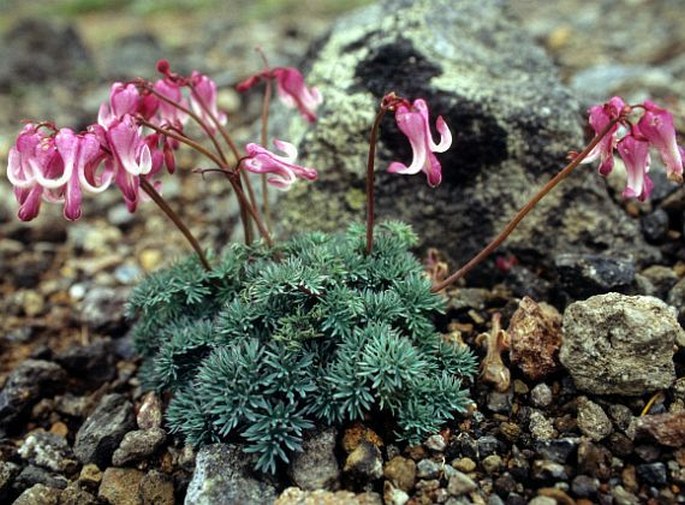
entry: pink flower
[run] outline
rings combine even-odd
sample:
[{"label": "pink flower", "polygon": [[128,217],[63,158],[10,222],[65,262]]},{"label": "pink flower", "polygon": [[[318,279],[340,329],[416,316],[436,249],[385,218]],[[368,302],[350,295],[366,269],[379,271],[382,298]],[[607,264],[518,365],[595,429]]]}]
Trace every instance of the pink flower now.
[{"label": "pink flower", "polygon": [[315,112],[319,105],[323,102],[323,98],[318,89],[306,87],[302,74],[296,69],[292,67],[281,67],[271,70],[266,70],[258,74],[251,76],[240,83],[236,87],[237,91],[243,92],[257,84],[264,78],[276,80],[278,96],[282,103],[288,107],[298,109],[302,116],[310,122],[316,121],[316,116]]},{"label": "pink flower", "polygon": [[41,200],[53,202],[64,202],[64,217],[69,220],[77,220],[81,214],[81,200],[82,188],[92,192],[102,192],[110,183],[113,174],[105,172],[99,175],[96,172],[103,155],[98,138],[92,133],[75,134],[71,129],[64,128],[55,133],[48,135],[33,124],[28,124],[17,139],[16,144],[10,150],[8,162],[8,178],[14,186],[14,194],[20,206],[18,215],[20,219],[27,221],[36,217],[40,209]]},{"label": "pink flower", "polygon": [[156,112],[158,105],[158,99],[154,95],[146,93],[142,96],[136,85],[132,83],[125,84],[118,82],[112,85],[110,92],[110,97],[108,102],[101,104],[98,115],[98,123],[106,129],[116,121],[121,120],[126,114],[133,115],[139,114],[148,120]]},{"label": "pink flower", "polygon": [[639,136],[632,133],[626,136],[617,144],[617,149],[624,163],[627,174],[627,181],[623,196],[627,198],[636,198],[640,201],[645,201],[648,197],[653,187],[653,183],[647,174],[650,167],[649,142],[639,139]]},{"label": "pink flower", "polygon": [[[182,127],[187,121],[188,115],[177,107],[165,101],[160,99],[157,113],[160,126],[170,125],[176,128],[182,129]],[[183,96],[180,85],[176,82],[169,79],[160,79],[154,84],[153,88],[155,92],[172,102],[177,104],[187,109],[188,107],[188,102]]]},{"label": "pink flower", "polygon": [[682,148],[677,145],[675,128],[672,115],[666,110],[660,107],[647,99],[644,103],[645,112],[638,123],[638,127],[641,134],[646,138],[648,142],[658,150],[666,167],[669,179],[673,180],[679,183],[683,183],[683,157],[681,152]]},{"label": "pink flower", "polygon": [[130,115],[125,115],[123,119],[115,124],[106,131],[106,138],[112,155],[108,162],[112,164],[111,170],[115,173],[115,182],[122,192],[129,211],[133,212],[136,209],[139,195],[139,177],[151,173],[153,160],[150,149],[141,134],[141,130]]},{"label": "pink flower", "polygon": [[398,162],[391,163],[388,169],[389,173],[408,174],[416,174],[422,171],[426,174],[429,186],[434,187],[439,185],[442,179],[440,163],[433,153],[443,153],[452,145],[452,136],[449,128],[441,116],[437,118],[436,127],[441,136],[439,144],[434,143],[430,129],[427,104],[423,99],[416,99],[410,107],[406,104],[402,104],[397,107],[395,114],[396,121],[399,128],[409,139],[413,153],[412,163],[408,166]]},{"label": "pink flower", "polygon": [[217,87],[214,81],[206,76],[194,70],[190,77],[191,89],[190,101],[192,109],[202,120],[212,132],[216,132],[216,126],[212,118],[222,125],[226,124],[227,118],[225,114],[218,109],[217,100]]},{"label": "pink flower", "polygon": [[279,156],[267,150],[263,147],[257,144],[251,143],[246,146],[246,150],[248,155],[242,162],[241,166],[251,172],[261,174],[269,174],[267,181],[275,187],[282,190],[288,190],[298,177],[312,181],[316,179],[318,175],[315,169],[305,167],[295,164],[297,156],[297,150],[294,145],[287,142],[276,139],[273,142],[277,149],[285,153],[285,156]]},{"label": "pink flower", "polygon": [[316,116],[315,112],[318,107],[323,101],[323,97],[317,88],[307,88],[302,75],[297,69],[290,67],[281,67],[273,70],[272,74],[276,80],[277,86],[277,92],[282,103],[288,107],[293,108],[297,108],[302,116],[310,122],[316,121]]},{"label": "pink flower", "polygon": [[[588,155],[583,160],[581,163],[590,163],[599,158],[600,162],[598,170],[601,175],[606,176],[610,173],[614,164],[613,153],[618,141],[619,125],[617,122]],[[599,133],[609,124],[609,122],[624,113],[627,106],[623,100],[619,97],[614,97],[604,104],[591,107],[589,111],[589,121],[596,135]]]}]

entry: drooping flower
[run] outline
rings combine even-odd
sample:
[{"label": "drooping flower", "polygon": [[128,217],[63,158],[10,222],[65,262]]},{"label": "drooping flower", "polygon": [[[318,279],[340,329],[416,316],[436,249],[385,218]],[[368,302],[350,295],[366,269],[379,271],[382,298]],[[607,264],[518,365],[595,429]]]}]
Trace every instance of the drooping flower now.
[{"label": "drooping flower", "polygon": [[14,194],[20,206],[18,217],[26,222],[38,216],[41,200],[57,203],[64,202],[64,217],[69,220],[77,220],[81,214],[81,198],[82,188],[92,192],[100,192],[108,186],[113,174],[105,172],[97,175],[97,170],[103,155],[98,138],[90,132],[78,134],[67,128],[48,134],[42,129],[32,124],[28,124],[19,136],[14,146],[9,151],[7,177],[14,186]]},{"label": "drooping flower", "polygon": [[259,174],[268,174],[267,181],[275,187],[282,190],[287,190],[299,178],[312,181],[316,179],[318,175],[316,170],[311,168],[305,167],[295,164],[297,157],[297,148],[292,144],[275,138],[273,142],[277,149],[286,154],[283,156],[275,154],[257,144],[251,143],[246,146],[246,150],[248,155],[242,162],[241,167],[251,172]]},{"label": "drooping flower", "polygon": [[[598,170],[601,175],[606,176],[610,173],[613,168],[614,164],[613,152],[618,142],[618,136],[620,125],[618,122],[612,126],[610,130],[584,159],[581,163],[591,163],[597,159],[601,160]],[[595,133],[598,134],[614,119],[618,117],[625,112],[626,106],[625,102],[619,97],[615,96],[610,99],[607,103],[594,106],[589,109],[589,122]]]},{"label": "drooping flower", "polygon": [[[162,99],[159,99],[159,105],[155,122],[162,126],[170,125],[177,129],[181,129],[188,119],[188,115],[178,107],[173,105]],[[171,102],[179,105],[184,108],[188,108],[188,100],[183,96],[180,85],[176,82],[166,78],[160,79],[152,86],[154,91]]]},{"label": "drooping flower", "polygon": [[308,88],[305,83],[302,75],[296,68],[290,67],[278,67],[278,68],[267,70],[249,77],[236,86],[237,91],[243,92],[255,85],[263,79],[275,79],[279,98],[284,105],[290,108],[297,108],[301,115],[310,122],[316,121],[316,110],[323,101],[323,97],[317,88]]},{"label": "drooping flower", "polygon": [[215,82],[205,75],[193,70],[190,80],[191,88],[190,100],[192,109],[202,120],[212,132],[216,132],[216,126],[212,118],[222,125],[226,124],[227,120],[226,115],[218,109],[217,98],[217,87]]},{"label": "drooping flower", "polygon": [[109,101],[101,104],[98,114],[98,124],[107,128],[124,117],[124,115],[134,115],[139,114],[147,120],[154,115],[159,105],[157,97],[149,93],[141,94],[137,86],[132,83],[126,83],[116,82],[111,87]]},{"label": "drooping flower", "polygon": [[638,123],[638,127],[641,134],[646,138],[648,142],[658,150],[666,167],[669,179],[673,180],[679,183],[683,183],[683,162],[682,149],[677,144],[673,117],[667,110],[660,107],[647,99],[643,104],[645,111]]},{"label": "drooping flower", "polygon": [[317,88],[308,88],[305,84],[303,76],[297,69],[290,67],[281,67],[273,70],[272,73],[276,80],[278,96],[282,103],[288,107],[293,108],[297,108],[301,115],[310,122],[316,121],[316,116],[315,112],[318,107],[323,101],[323,97]]},{"label": "drooping flower", "polygon": [[131,115],[125,115],[123,119],[111,127],[106,132],[106,136],[112,155],[108,162],[113,164],[111,169],[115,175],[115,182],[122,192],[129,211],[133,212],[136,208],[139,196],[140,176],[148,175],[152,168],[152,156],[148,145],[141,134],[141,128],[137,126]]},{"label": "drooping flower", "polygon": [[434,142],[430,129],[428,109],[426,102],[422,99],[416,99],[411,106],[403,103],[397,107],[395,114],[396,121],[399,128],[408,138],[412,148],[413,156],[411,164],[407,166],[400,162],[392,162],[387,170],[391,173],[406,174],[416,174],[422,171],[426,174],[430,187],[436,187],[442,182],[441,164],[433,153],[443,153],[452,145],[452,134],[441,115],[437,118],[436,127],[441,137],[438,145]]},{"label": "drooping flower", "polygon": [[[627,105],[620,97],[613,97],[608,103],[591,107],[589,111],[591,125],[598,136],[613,120],[618,120],[587,156],[580,163],[586,163],[600,159],[599,173],[604,176],[610,174],[614,163],[613,156],[615,148],[623,160],[627,174],[627,184],[622,196],[636,198],[642,202],[648,197],[653,187],[653,183],[649,177],[650,159],[649,148],[653,147],[658,150],[666,167],[669,179],[683,183],[683,164],[684,150],[676,143],[676,134],[672,116],[668,111],[647,100],[642,104],[634,106]],[[629,114],[634,110],[643,110],[642,115],[636,124],[630,123]]]},{"label": "drooping flower", "polygon": [[636,198],[640,201],[646,201],[654,185],[648,175],[650,166],[649,143],[645,140],[641,140],[638,135],[631,133],[623,138],[617,145],[617,149],[625,165],[627,176],[626,188],[623,192],[623,196],[627,198]]}]

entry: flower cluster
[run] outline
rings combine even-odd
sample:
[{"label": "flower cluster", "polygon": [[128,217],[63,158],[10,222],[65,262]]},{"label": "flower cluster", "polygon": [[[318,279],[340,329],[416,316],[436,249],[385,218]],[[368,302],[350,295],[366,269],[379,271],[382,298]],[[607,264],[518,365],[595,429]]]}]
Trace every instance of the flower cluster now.
[{"label": "flower cluster", "polygon": [[[614,150],[616,150],[623,161],[627,172],[627,183],[623,196],[636,198],[641,201],[647,199],[654,185],[648,175],[650,167],[650,146],[657,149],[666,168],[669,179],[679,183],[683,183],[683,161],[685,157],[685,150],[677,144],[673,116],[665,109],[648,100],[641,104],[633,106],[628,105],[619,97],[614,97],[604,104],[593,106],[589,111],[589,122],[597,135],[608,127],[608,132],[581,163],[589,163],[599,159],[599,173],[605,177],[612,171],[614,164]],[[628,122],[628,115],[634,110],[643,110],[642,114],[637,123]]]}]

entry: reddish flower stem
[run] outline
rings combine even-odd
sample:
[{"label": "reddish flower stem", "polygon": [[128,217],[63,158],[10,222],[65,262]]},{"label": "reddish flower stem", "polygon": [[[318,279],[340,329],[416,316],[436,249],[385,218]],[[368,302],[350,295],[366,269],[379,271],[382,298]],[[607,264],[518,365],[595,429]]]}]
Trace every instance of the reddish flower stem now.
[{"label": "reddish flower stem", "polygon": [[[264,148],[267,148],[268,135],[269,108],[272,95],[272,83],[271,79],[266,79],[262,108],[261,127],[261,143]],[[263,208],[263,214],[266,224],[267,229],[271,230],[272,228],[270,209],[268,195],[268,187],[266,174],[261,174],[261,181]],[[266,70],[269,71],[266,59],[262,53]]]},{"label": "reddish flower stem", "polygon": [[140,177],[140,186],[175,225],[188,241],[196,253],[202,265],[207,271],[211,271],[211,267],[197,240],[175,211],[170,207],[166,201],[144,177]]},{"label": "reddish flower stem", "polygon": [[552,190],[555,186],[569,175],[602,139],[621,118],[612,119],[603,130],[587,145],[585,149],[574,157],[572,161],[561,170],[536,193],[516,214],[513,218],[491,242],[463,266],[440,283],[434,285],[431,289],[432,292],[438,292],[457,281],[464,276],[491,254],[514,230],[520,222],[535,206],[538,202]]},{"label": "reddish flower stem", "polygon": [[375,118],[370,135],[370,141],[367,162],[366,192],[367,200],[367,218],[366,245],[365,254],[370,256],[373,246],[374,210],[375,205],[374,198],[374,188],[375,176],[374,172],[375,164],[376,146],[380,124],[388,109],[382,105]]}]

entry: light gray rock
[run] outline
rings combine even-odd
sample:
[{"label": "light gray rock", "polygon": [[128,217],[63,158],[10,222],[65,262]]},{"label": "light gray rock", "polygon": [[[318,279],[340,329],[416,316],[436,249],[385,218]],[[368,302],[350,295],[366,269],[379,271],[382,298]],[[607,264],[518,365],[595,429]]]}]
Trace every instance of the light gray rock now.
[{"label": "light gray rock", "polygon": [[318,432],[313,432],[305,437],[302,444],[302,452],[294,453],[288,472],[294,483],[304,490],[333,489],[337,487],[340,471],[335,452],[337,433],[336,428],[329,428]]},{"label": "light gray rock", "polygon": [[[580,108],[560,82],[552,62],[507,13],[504,2],[496,0],[386,0],[340,19],[328,37],[314,49],[307,81],[321,90],[325,100],[316,123],[310,125],[295,117],[287,137],[299,145],[302,164],[321,170],[314,192],[308,184],[297,185],[281,201],[286,231],[306,229],[340,229],[340,223],[363,220],[365,171],[369,131],[381,97],[390,90],[411,99],[425,98],[431,108],[431,124],[441,114],[453,130],[454,145],[439,158],[443,166],[443,183],[433,190],[427,186],[424,175],[413,177],[387,174],[389,160],[411,161],[409,144],[389,116],[382,122],[376,180],[377,219],[399,219],[414,223],[424,244],[439,248],[458,265],[480,250],[529,198],[540,185],[562,167],[568,150],[582,148]],[[525,265],[547,264],[558,253],[628,252],[637,259],[659,255],[643,242],[637,225],[610,201],[603,181],[582,167],[550,194],[507,241],[507,248]],[[489,273],[492,266],[480,266],[478,278]]]},{"label": "light gray rock", "polygon": [[600,405],[590,400],[586,397],[578,397],[578,412],[577,417],[578,427],[582,433],[594,441],[600,441],[612,432],[612,424],[609,418]]},{"label": "light gray rock", "polygon": [[65,438],[53,433],[41,431],[35,431],[27,436],[22,445],[18,451],[23,458],[32,464],[57,472],[68,473],[72,473],[78,465],[71,448]]},{"label": "light gray rock", "polygon": [[195,470],[186,494],[185,505],[228,505],[238,503],[246,505],[262,505],[266,503],[273,503],[276,498],[275,488],[270,484],[259,481],[249,475],[253,462],[237,447],[224,444],[212,444],[204,447],[197,454]]},{"label": "light gray rock", "polygon": [[675,340],[683,338],[683,331],[676,318],[674,309],[657,298],[642,296],[628,296],[615,293],[602,294],[569,305],[564,313],[563,324],[564,338],[560,352],[560,360],[572,376],[576,386],[580,389],[595,394],[616,394],[630,396],[639,396],[654,390],[668,388],[675,378],[673,358]]}]

